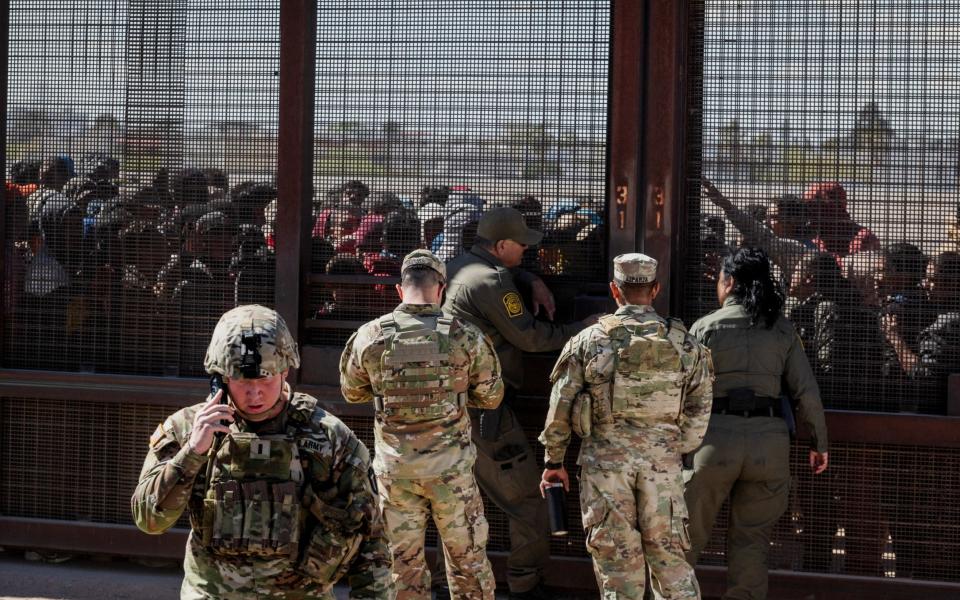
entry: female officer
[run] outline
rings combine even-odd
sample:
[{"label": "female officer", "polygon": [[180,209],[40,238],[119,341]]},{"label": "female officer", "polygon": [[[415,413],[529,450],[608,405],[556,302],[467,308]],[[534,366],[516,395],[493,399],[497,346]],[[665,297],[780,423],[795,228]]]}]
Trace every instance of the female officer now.
[{"label": "female officer", "polygon": [[767,595],[767,556],[771,529],[787,507],[790,478],[789,461],[789,432],[780,404],[781,393],[792,399],[811,434],[810,467],[819,475],[828,465],[826,426],[817,383],[792,323],[780,313],[785,297],[771,274],[770,263],[763,250],[742,247],[724,257],[716,289],[721,308],[698,320],[689,332],[711,350],[715,368],[714,398],[711,418],[702,446],[686,459],[693,469],[687,472],[685,495],[690,515],[691,550],[687,560],[693,565],[708,541],[715,518],[726,497],[730,497],[730,523],[728,533],[728,588],[723,598],[762,599]]}]

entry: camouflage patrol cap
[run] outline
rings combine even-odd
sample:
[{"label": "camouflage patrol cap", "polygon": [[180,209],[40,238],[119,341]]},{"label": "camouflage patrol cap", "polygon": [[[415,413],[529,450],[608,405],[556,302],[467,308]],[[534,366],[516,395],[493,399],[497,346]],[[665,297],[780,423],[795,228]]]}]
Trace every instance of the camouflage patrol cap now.
[{"label": "camouflage patrol cap", "polygon": [[298,368],[300,363],[296,344],[283,318],[274,310],[258,305],[246,305],[234,308],[222,315],[214,330],[204,361],[205,370],[211,374],[218,373],[228,378],[256,378],[273,376],[289,368]]},{"label": "camouflage patrol cap", "polygon": [[624,283],[648,283],[656,281],[658,261],[651,257],[640,253],[629,253],[619,255],[614,258],[614,279],[619,282]]},{"label": "camouflage patrol cap", "polygon": [[427,267],[433,270],[439,274],[442,281],[446,281],[446,265],[432,252],[425,249],[419,249],[411,252],[404,258],[401,269],[401,273],[412,267],[421,266]]}]

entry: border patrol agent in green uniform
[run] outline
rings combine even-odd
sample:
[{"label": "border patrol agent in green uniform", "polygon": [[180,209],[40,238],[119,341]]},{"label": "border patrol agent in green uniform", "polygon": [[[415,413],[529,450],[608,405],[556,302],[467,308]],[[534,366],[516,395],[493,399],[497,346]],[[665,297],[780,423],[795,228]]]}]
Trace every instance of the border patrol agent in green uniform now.
[{"label": "border patrol agent in green uniform", "polygon": [[449,279],[444,311],[452,316],[466,320],[477,326],[491,339],[499,357],[507,389],[499,413],[491,411],[471,415],[474,443],[478,452],[475,474],[481,489],[509,518],[511,549],[508,559],[508,584],[513,598],[541,598],[546,596],[540,584],[542,568],[549,557],[547,512],[538,491],[539,469],[525,434],[509,405],[523,381],[523,352],[540,352],[560,349],[566,340],[584,327],[586,323],[559,325],[537,320],[525,306],[514,278],[522,278],[532,282],[536,304],[546,288],[539,278],[518,270],[525,248],[540,243],[543,233],[527,228],[522,214],[516,209],[505,207],[489,210],[483,214],[478,225],[477,242],[470,251],[455,258],[446,265]]},{"label": "border patrol agent in green uniform", "polygon": [[442,315],[439,304],[447,272],[442,261],[428,250],[416,250],[405,257],[397,290],[403,303],[392,312],[362,326],[347,343],[340,362],[341,389],[348,402],[375,402],[375,465],[386,533],[393,557],[393,577],[400,600],[430,600],[430,573],[423,553],[428,519],[432,517],[437,527],[446,561],[447,579],[452,598],[484,600],[494,599],[495,580],[486,553],[488,531],[481,495],[473,474],[476,452],[471,440],[470,418],[466,408],[495,409],[504,395],[499,362],[488,337],[467,321]]},{"label": "border patrol agent in green uniform", "polygon": [[[296,345],[283,319],[272,309],[250,304],[230,310],[221,317],[215,329],[205,359],[206,371],[223,377],[224,387],[204,402],[173,413],[153,434],[138,484],[131,501],[135,524],[146,533],[161,534],[175,524],[185,510],[189,511],[191,527],[184,560],[182,599],[333,598],[332,587],[343,576],[349,581],[351,598],[393,598],[389,553],[381,526],[367,450],[343,422],[319,408],[314,397],[293,393],[285,381],[288,369],[300,366]],[[229,393],[229,403],[220,403],[224,393]]]},{"label": "border patrol agent in green uniform", "polygon": [[681,321],[659,317],[651,305],[660,288],[656,279],[657,261],[638,252],[616,256],[610,290],[619,307],[615,314],[606,316],[568,341],[553,371],[550,408],[540,440],[547,452],[541,487],[559,480],[569,489],[569,477],[562,463],[572,431],[583,439],[578,463],[582,468],[580,499],[587,549],[591,555],[603,599],[644,599],[647,569],[655,598],[700,598],[695,572],[683,556],[689,545],[680,456],[699,447],[709,420],[712,397],[712,368],[709,352],[687,333]]},{"label": "border patrol agent in green uniform", "polygon": [[769,259],[760,249],[742,248],[725,257],[717,284],[717,295],[722,307],[698,320],[689,331],[712,351],[715,373],[713,413],[702,445],[687,461],[692,462],[685,493],[690,516],[691,551],[687,558],[694,565],[708,540],[718,512],[728,496],[730,500],[730,521],[727,537],[728,586],[723,599],[760,600],[767,597],[767,559],[771,529],[788,507],[790,439],[780,400],[782,392],[797,403],[799,415],[811,433],[810,466],[816,474],[826,470],[828,462],[826,425],[818,387],[793,324],[781,314],[784,296],[771,276]]}]

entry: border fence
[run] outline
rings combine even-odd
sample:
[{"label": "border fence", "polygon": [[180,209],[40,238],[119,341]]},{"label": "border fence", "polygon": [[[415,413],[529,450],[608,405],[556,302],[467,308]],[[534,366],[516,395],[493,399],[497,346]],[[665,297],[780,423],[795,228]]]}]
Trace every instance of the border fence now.
[{"label": "border fence", "polygon": [[[960,431],[950,411],[950,373],[960,373],[960,339],[951,302],[960,296],[957,186],[960,139],[960,96],[955,79],[960,3],[731,2],[727,0],[390,2],[377,0],[267,2],[50,0],[7,3],[2,13],[2,123],[5,196],[0,208],[3,284],[0,311],[0,546],[175,558],[182,553],[183,529],[155,538],[133,528],[128,504],[151,432],[166,415],[203,397],[202,360],[210,331],[224,309],[251,302],[275,306],[296,329],[304,360],[295,385],[318,398],[372,446],[372,411],[340,401],[336,368],[343,342],[355,328],[393,306],[401,256],[414,247],[429,247],[448,259],[470,247],[482,211],[510,204],[547,235],[522,265],[542,277],[557,295],[559,320],[575,320],[605,306],[610,257],[640,248],[665,266],[663,307],[690,323],[713,308],[717,257],[738,243],[766,244],[779,267],[792,314],[823,389],[831,438],[831,469],[814,479],[803,468],[803,439],[793,446],[795,475],[790,507],[773,535],[771,594],[786,597],[955,597],[960,589]],[[552,355],[528,355],[520,418],[532,440],[543,425]],[[581,533],[553,541],[550,574],[573,589],[595,589]],[[697,570],[707,596],[723,589],[723,516]],[[509,544],[506,517],[488,502],[493,563],[502,574]],[[701,190],[701,176],[711,180],[729,202],[712,202]],[[812,248],[831,252],[831,261],[814,261]],[[570,502],[570,522],[579,522],[579,508]]]}]

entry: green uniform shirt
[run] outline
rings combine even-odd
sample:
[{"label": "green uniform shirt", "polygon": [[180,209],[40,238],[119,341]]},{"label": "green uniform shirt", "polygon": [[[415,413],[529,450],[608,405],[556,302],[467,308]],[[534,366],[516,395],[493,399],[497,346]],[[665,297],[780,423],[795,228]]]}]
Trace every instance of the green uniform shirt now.
[{"label": "green uniform shirt", "polygon": [[723,307],[699,319],[690,329],[690,333],[711,350],[715,369],[714,398],[726,397],[731,389],[749,388],[758,396],[777,398],[784,392],[798,407],[799,418],[805,423],[812,435],[811,447],[819,452],[827,451],[827,434],[823,409],[818,386],[799,338],[792,323],[781,315],[771,328],[750,325],[750,316],[742,306],[731,297],[724,302]]},{"label": "green uniform shirt", "polygon": [[566,340],[583,328],[583,323],[557,325],[535,319],[525,305],[515,283],[515,277],[528,277],[524,272],[507,269],[493,254],[475,245],[471,250],[453,259],[447,264],[448,284],[443,311],[453,316],[462,318],[476,325],[491,339],[501,363],[503,380],[510,386],[518,389],[523,383],[522,353],[559,350]]}]

